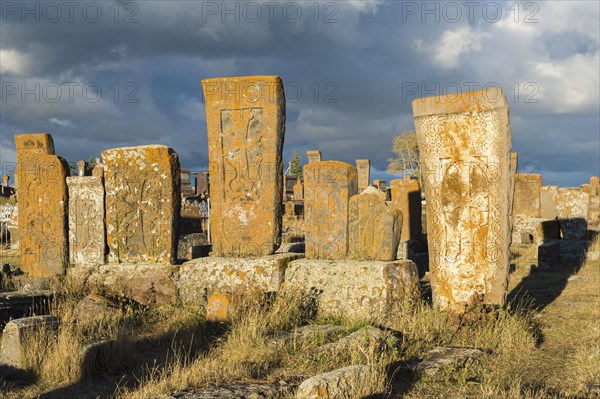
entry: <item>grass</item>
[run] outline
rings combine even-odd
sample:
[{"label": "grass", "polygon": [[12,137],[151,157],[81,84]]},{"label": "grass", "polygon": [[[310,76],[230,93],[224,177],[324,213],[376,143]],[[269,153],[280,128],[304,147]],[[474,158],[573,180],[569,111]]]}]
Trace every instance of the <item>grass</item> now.
[{"label": "grass", "polygon": [[[360,386],[383,397],[422,398],[505,398],[509,399],[584,398],[586,386],[600,383],[600,331],[597,287],[600,267],[590,263],[579,271],[580,280],[568,284],[552,303],[546,304],[542,312],[536,311],[534,299],[515,301],[504,309],[488,314],[483,312],[460,324],[424,301],[408,301],[398,304],[388,319],[349,319],[339,315],[315,316],[309,312],[301,295],[292,292],[273,301],[260,293],[250,293],[235,298],[228,323],[208,323],[200,308],[168,306],[151,309],[124,303],[114,315],[101,315],[82,323],[72,323],[73,310],[83,294],[78,287],[66,287],[66,294],[53,302],[52,313],[64,320],[58,331],[40,330],[27,341],[27,370],[32,379],[21,381],[0,377],[0,396],[7,399],[26,398],[84,398],[137,399],[162,398],[171,392],[226,383],[260,383],[278,385],[282,381],[292,388],[281,395],[286,398],[294,397],[294,387],[313,375],[354,364],[370,365],[369,383]],[[321,356],[313,356],[310,351],[325,343],[323,337],[277,346],[272,345],[273,334],[308,324],[343,324],[349,333],[372,324],[401,333],[402,343],[399,348],[381,353],[368,345],[358,344]],[[433,376],[411,372],[402,367],[410,359],[421,356],[437,346],[463,346],[485,349],[489,354],[466,363],[463,367],[446,369]],[[98,375],[92,379],[79,367],[83,346],[101,339],[113,339],[115,343]],[[518,269],[510,285],[514,288],[531,274]],[[543,281],[563,278],[557,275],[540,276],[539,290],[548,295]],[[529,281],[528,290],[535,298],[536,286]],[[359,398],[367,392],[354,392],[352,397]]]}]

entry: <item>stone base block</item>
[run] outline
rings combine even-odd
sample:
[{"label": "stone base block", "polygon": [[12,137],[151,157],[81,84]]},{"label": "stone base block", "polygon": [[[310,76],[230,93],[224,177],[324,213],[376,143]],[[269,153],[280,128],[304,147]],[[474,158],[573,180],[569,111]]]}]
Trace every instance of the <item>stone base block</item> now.
[{"label": "stone base block", "polygon": [[178,259],[183,260],[190,260],[193,258],[189,258],[191,248],[198,246],[204,245],[208,244],[208,239],[204,233],[193,233],[179,237],[177,255]]},{"label": "stone base block", "polygon": [[403,260],[408,259],[412,260],[417,253],[421,253],[426,251],[427,249],[422,243],[421,241],[417,240],[408,240],[404,241],[400,241],[397,252],[397,260]]},{"label": "stone base block", "polygon": [[178,304],[178,292],[175,284],[178,266],[151,264],[126,264],[108,264],[96,267],[75,267],[67,269],[67,279],[90,290],[95,291],[107,296],[125,297],[147,306],[174,304]]},{"label": "stone base block", "polygon": [[21,369],[25,367],[25,360],[24,356],[25,350],[24,346],[27,344],[27,336],[41,329],[56,330],[60,324],[60,320],[54,316],[36,316],[13,320],[6,325],[2,334],[2,343],[0,347],[0,364],[6,365]]},{"label": "stone base block", "polygon": [[515,215],[513,222],[512,237],[512,244],[515,245],[540,245],[548,240],[555,239],[560,239],[560,226],[558,220],[552,219],[536,218],[523,215]]},{"label": "stone base block", "polygon": [[185,263],[181,266],[177,286],[182,303],[186,305],[192,304],[199,305],[206,305],[208,297],[215,293],[238,293],[245,290],[256,289],[268,292],[274,292],[278,291],[283,280],[285,271],[291,261],[304,257],[298,253],[278,253],[269,256],[246,258],[222,257],[213,257],[199,258]]},{"label": "stone base block", "polygon": [[416,266],[411,260],[395,261],[372,261],[302,259],[291,262],[285,273],[285,289],[298,289],[315,295],[319,312],[328,313],[343,313],[354,316],[367,316],[382,315],[387,312],[394,303],[406,297],[415,297],[420,295],[418,270]]}]

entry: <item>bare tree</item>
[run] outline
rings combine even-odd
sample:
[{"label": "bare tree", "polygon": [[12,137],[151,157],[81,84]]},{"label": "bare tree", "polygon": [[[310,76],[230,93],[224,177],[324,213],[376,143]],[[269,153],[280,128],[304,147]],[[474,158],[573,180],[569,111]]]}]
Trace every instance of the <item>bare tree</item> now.
[{"label": "bare tree", "polygon": [[403,176],[417,176],[421,185],[423,184],[420,168],[419,151],[416,134],[413,130],[406,130],[393,137],[392,150],[394,157],[388,159],[388,163],[387,172],[396,174],[400,174]]}]

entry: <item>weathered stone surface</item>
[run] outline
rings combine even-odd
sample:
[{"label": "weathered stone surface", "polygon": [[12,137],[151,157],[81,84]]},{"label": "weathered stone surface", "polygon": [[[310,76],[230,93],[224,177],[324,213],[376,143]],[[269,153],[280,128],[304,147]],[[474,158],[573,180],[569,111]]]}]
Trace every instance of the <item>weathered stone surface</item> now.
[{"label": "weathered stone surface", "polygon": [[304,166],[305,192],[304,212],[306,241],[306,257],[314,259],[342,259],[347,256],[349,243],[348,230],[348,211],[350,198],[357,193],[357,172],[355,167],[339,161],[324,161],[320,162],[314,162]]},{"label": "weathered stone surface", "polygon": [[308,162],[309,164],[315,162],[321,162],[322,160],[322,155],[320,150],[309,150],[305,153],[307,154]]},{"label": "weathered stone surface", "polygon": [[304,189],[303,185],[299,179],[293,187],[293,199],[298,201],[304,199]]},{"label": "weathered stone surface", "polygon": [[557,198],[557,211],[563,237],[563,239],[572,240],[583,240],[587,239],[587,221],[589,202],[589,195],[581,191],[577,188],[559,188]]},{"label": "weathered stone surface", "polygon": [[75,267],[67,269],[67,277],[75,284],[84,286],[91,291],[100,293],[105,296],[123,297],[147,306],[152,306],[179,303],[178,290],[176,284],[178,267],[159,264],[108,264],[95,267]]},{"label": "weathered stone surface", "polygon": [[387,187],[387,183],[385,180],[381,180],[377,179],[375,180],[374,181],[373,186],[381,190],[385,190]]},{"label": "weathered stone surface", "polygon": [[418,271],[413,261],[397,261],[393,262],[375,261],[329,260],[320,260],[300,259],[291,262],[285,273],[284,284],[285,289],[300,290],[314,295],[319,311],[325,313],[345,313],[352,316],[379,315],[389,311],[394,304],[404,298],[414,298],[420,296]]},{"label": "weathered stone surface", "polygon": [[118,303],[111,299],[95,294],[89,294],[80,301],[78,302],[73,311],[73,320],[80,322],[86,322],[98,318],[109,317],[109,318],[117,314],[119,307]]},{"label": "weathered stone surface", "polygon": [[282,81],[278,76],[249,76],[247,77],[215,78],[202,81],[205,96],[211,183],[211,239],[214,254],[221,256],[262,256],[272,254],[280,246],[281,224],[281,210],[283,183],[282,150],[285,131],[285,100]]},{"label": "weathered stone surface", "polygon": [[270,337],[267,343],[268,346],[278,348],[293,347],[300,350],[306,346],[330,342],[340,337],[348,331],[347,327],[336,325],[308,325],[306,326],[302,326],[289,331],[277,333]]},{"label": "weathered stone surface", "polygon": [[413,112],[420,152],[422,170],[424,174],[428,216],[427,225],[433,298],[434,303],[441,308],[460,312],[467,306],[479,303],[490,304],[502,304],[505,300],[508,278],[510,232],[509,219],[512,192],[511,188],[513,176],[510,169],[511,136],[507,102],[503,92],[499,89],[488,90],[413,100]]},{"label": "weathered stone surface", "polygon": [[105,263],[106,242],[105,238],[104,187],[101,178],[89,176],[91,177],[66,177],[69,194],[69,257],[71,265],[99,265]]},{"label": "weathered stone surface", "polygon": [[386,204],[385,195],[380,191],[371,186],[360,193],[351,197],[349,205],[349,250],[348,257],[352,259],[391,261],[395,260],[401,236],[403,217],[398,209],[389,209]]},{"label": "weathered stone surface", "polygon": [[180,193],[182,197],[188,196],[192,196],[196,194],[195,190],[191,185],[191,178],[190,171],[187,169],[180,169]]},{"label": "weathered stone surface", "polygon": [[198,233],[202,233],[202,217],[200,208],[197,204],[200,202],[195,202],[191,203],[187,202],[182,202],[181,205],[179,222],[178,231],[179,237],[184,236],[189,234]]},{"label": "weathered stone surface", "polygon": [[210,295],[207,301],[206,319],[210,321],[221,322],[225,322],[230,316],[230,311],[232,304],[232,294],[229,294],[217,292]]},{"label": "weathered stone surface", "polygon": [[287,385],[279,386],[280,385],[257,384],[228,384],[226,385],[211,386],[207,388],[190,390],[183,392],[176,392],[169,395],[168,398],[173,399],[277,399],[285,397],[290,390],[291,386]]},{"label": "weathered stone surface", "polygon": [[370,159],[361,159],[356,161],[356,165],[358,176],[358,190],[362,190],[366,188],[370,185]]},{"label": "weathered stone surface", "polygon": [[18,219],[20,240],[21,268],[32,277],[48,277],[64,274],[68,261],[68,224],[67,220],[68,204],[68,196],[66,178],[69,174],[69,169],[65,160],[54,155],[29,155],[19,154],[17,164],[17,174],[19,182],[19,206]]},{"label": "weathered stone surface", "polygon": [[17,163],[20,156],[37,155],[42,154],[53,155],[55,154],[55,150],[52,136],[47,133],[32,133],[30,134],[16,134],[14,137],[17,156]]},{"label": "weathered stone surface", "polygon": [[385,331],[379,328],[371,326],[367,326],[360,329],[351,334],[344,337],[336,341],[321,346],[310,352],[312,356],[317,356],[347,352],[349,352],[353,349],[359,348],[367,353],[372,351],[379,354],[388,350],[399,349],[402,340],[389,331]]},{"label": "weathered stone surface", "polygon": [[214,293],[239,293],[246,290],[257,289],[266,292],[278,291],[282,282],[286,268],[291,261],[300,258],[301,254],[284,253],[255,258],[213,257],[199,258],[185,263],[181,266],[177,286],[181,300],[185,304],[206,304],[207,298]]},{"label": "weathered stone surface", "polygon": [[517,215],[514,219],[514,224],[512,234],[512,245],[541,245],[547,240],[556,239],[560,239],[560,227],[558,221],[553,219],[548,219],[536,218],[523,215]]},{"label": "weathered stone surface", "polygon": [[195,233],[191,234],[188,234],[184,236],[180,236],[178,242],[178,260],[189,260],[194,259],[189,257],[193,247],[198,247],[208,245],[208,240],[205,233]]},{"label": "weathered stone surface", "polygon": [[513,211],[514,215],[524,215],[537,218],[541,217],[541,204],[540,200],[542,184],[542,176],[538,174],[515,174],[514,191],[515,189]]},{"label": "weathered stone surface", "polygon": [[177,231],[181,200],[179,191],[180,179],[178,155],[170,148],[162,145],[149,145],[145,146],[119,148],[102,151],[102,155],[105,165],[106,217],[107,242],[109,250],[108,260],[112,263],[175,263],[177,252]]},{"label": "weathered stone surface", "polygon": [[557,186],[542,186],[541,190],[540,199],[540,214],[541,218],[548,219],[554,219],[558,217],[557,209],[556,207],[557,203],[557,199],[559,187]]},{"label": "weathered stone surface", "polygon": [[115,355],[119,350],[117,343],[115,340],[108,339],[95,342],[84,346],[82,350],[82,354],[80,358],[79,369],[79,378],[88,378],[110,368]]},{"label": "weathered stone surface", "polygon": [[365,397],[371,394],[375,393],[374,388],[369,386],[369,380],[371,375],[371,371],[369,367],[365,365],[353,365],[325,373],[314,376],[306,380],[300,385],[296,394],[296,399],[327,399],[350,398],[356,398]]},{"label": "weathered stone surface", "polygon": [[2,334],[2,344],[0,348],[0,363],[21,369],[25,367],[25,349],[24,347],[27,343],[27,336],[42,329],[47,329],[54,330],[58,328],[60,320],[54,316],[34,316],[11,321],[5,327]]},{"label": "weathered stone surface", "polygon": [[429,375],[434,375],[443,368],[448,367],[462,367],[468,360],[475,359],[487,353],[479,349],[471,348],[449,347],[439,347],[430,351],[424,356],[422,360],[413,360],[408,367],[414,370],[423,371]]},{"label": "weathered stone surface", "polygon": [[421,237],[422,226],[421,219],[422,206],[421,205],[421,192],[418,180],[406,180],[392,180],[390,183],[391,191],[392,207],[399,210],[403,216],[401,239],[402,241],[413,240],[419,240]]}]

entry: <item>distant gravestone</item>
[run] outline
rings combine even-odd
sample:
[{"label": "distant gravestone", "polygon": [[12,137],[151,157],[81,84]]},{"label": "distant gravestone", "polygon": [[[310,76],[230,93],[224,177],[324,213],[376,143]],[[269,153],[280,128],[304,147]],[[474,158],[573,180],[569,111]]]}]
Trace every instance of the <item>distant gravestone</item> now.
[{"label": "distant gravestone", "polygon": [[197,172],[196,175],[196,195],[202,195],[209,192],[208,172]]},{"label": "distant gravestone", "polygon": [[374,180],[373,186],[381,190],[386,190],[387,186],[387,184],[385,180],[380,180],[378,179]]},{"label": "distant gravestone", "polygon": [[370,160],[366,159],[356,160],[356,164],[358,175],[358,190],[362,190],[366,188],[370,185]]},{"label": "distant gravestone", "polygon": [[293,193],[294,200],[303,200],[304,196],[304,189],[303,185],[300,180],[299,178],[296,183],[293,187],[293,189],[294,195]]},{"label": "distant gravestone", "polygon": [[504,303],[508,281],[509,247],[511,233],[509,223],[513,175],[510,167],[511,137],[508,107],[504,93],[499,88],[453,95],[422,98],[413,101],[413,112],[420,152],[421,165],[425,178],[429,256],[432,276],[432,290],[434,303],[441,308],[459,312],[478,304],[498,305]]},{"label": "distant gravestone", "polygon": [[14,136],[17,156],[17,161],[20,156],[42,154],[53,155],[55,154],[55,150],[52,136],[47,133],[33,133],[29,134],[18,134]]},{"label": "distant gravestone", "polygon": [[385,198],[385,194],[374,188],[370,187],[360,193],[351,197],[349,204],[349,258],[361,260],[371,260],[392,261],[396,259],[396,255],[401,237],[401,232],[403,220],[401,212],[395,209],[388,209]]},{"label": "distant gravestone", "polygon": [[77,162],[78,170],[78,176],[86,176],[87,174],[87,162],[83,161],[85,160],[81,160]]},{"label": "distant gravestone", "polygon": [[105,252],[106,246],[105,231],[104,186],[100,177],[86,176],[84,177],[68,177],[67,182],[69,193],[69,242],[70,264],[73,266],[100,265],[105,263]]},{"label": "distant gravestone", "polygon": [[181,169],[180,174],[180,180],[181,184],[180,188],[181,196],[183,197],[188,196],[192,196],[196,193],[194,189],[191,185],[191,178],[190,171],[187,169]]},{"label": "distant gravestone", "polygon": [[561,232],[564,240],[585,240],[587,237],[587,222],[589,203],[589,195],[577,188],[559,188],[558,192],[556,205]]},{"label": "distant gravestone", "polygon": [[311,259],[342,259],[347,256],[349,240],[348,233],[348,210],[350,198],[358,192],[356,167],[337,161],[323,161],[311,163],[304,166],[305,188],[304,212],[305,222],[306,256]]},{"label": "distant gravestone", "polygon": [[558,217],[557,208],[557,199],[559,187],[557,186],[542,186],[540,193],[540,217],[546,219],[554,219]]},{"label": "distant gravestone", "polygon": [[321,162],[322,160],[322,155],[320,150],[309,150],[305,153],[307,153],[308,163]]},{"label": "distant gravestone", "polygon": [[401,212],[403,217],[401,240],[404,241],[420,239],[422,230],[421,213],[422,209],[421,202],[421,192],[418,180],[406,180],[391,180],[390,185],[392,202],[391,206]]},{"label": "distant gravestone", "polygon": [[541,204],[540,200],[542,184],[542,176],[538,174],[515,174],[513,215],[523,215],[537,218],[541,217]]},{"label": "distant gravestone", "polygon": [[67,223],[68,201],[66,178],[69,174],[69,167],[65,160],[55,155],[37,154],[22,154],[17,156],[17,174],[19,182],[19,207],[18,220],[20,240],[21,266],[26,273],[33,277],[48,277],[64,274],[68,261],[68,228]]},{"label": "distant gravestone", "polygon": [[179,189],[180,183],[180,172],[178,155],[171,148],[161,145],[150,145],[146,146],[118,148],[103,151],[102,155],[105,166],[106,214],[107,243],[109,250],[108,260],[112,263],[152,263],[167,264],[176,262],[177,246],[177,230],[181,202]]},{"label": "distant gravestone", "polygon": [[285,130],[285,102],[282,80],[276,76],[250,76],[208,79],[202,81],[205,98],[209,153],[211,169],[211,213],[210,224],[214,256],[266,256],[274,253],[281,243],[281,206],[283,194],[282,152]]}]

